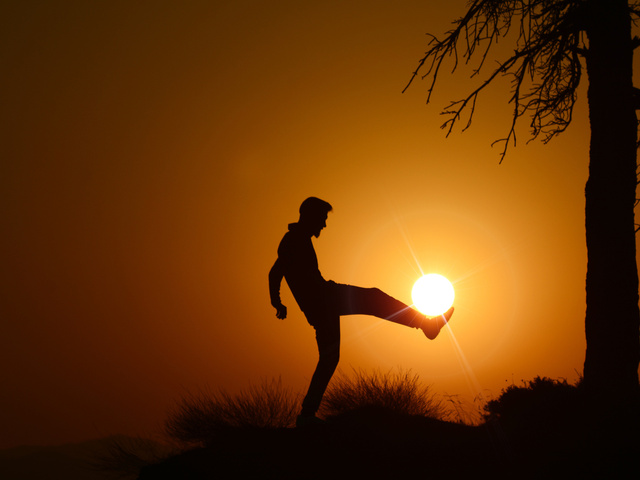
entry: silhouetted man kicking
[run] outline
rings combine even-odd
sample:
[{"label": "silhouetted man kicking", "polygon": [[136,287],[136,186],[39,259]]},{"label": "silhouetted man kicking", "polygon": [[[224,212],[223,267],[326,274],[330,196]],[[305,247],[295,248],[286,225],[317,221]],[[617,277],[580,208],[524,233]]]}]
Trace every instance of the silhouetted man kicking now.
[{"label": "silhouetted man kicking", "polygon": [[340,345],[340,316],[354,314],[371,315],[410,327],[421,329],[429,339],[434,339],[453,314],[453,307],[443,315],[429,318],[376,288],[363,288],[325,280],[319,271],[317,258],[311,238],[319,236],[322,229],[326,227],[326,220],[333,206],[320,199],[311,196],[301,204],[299,221],[290,225],[278,248],[278,257],[269,273],[269,284],[271,303],[276,309],[276,316],[281,319],[286,318],[287,310],[280,300],[280,284],[284,277],[296,301],[315,331],[319,354],[319,360],[296,423],[298,427],[322,421],[315,416],[330,380],[338,365]]}]

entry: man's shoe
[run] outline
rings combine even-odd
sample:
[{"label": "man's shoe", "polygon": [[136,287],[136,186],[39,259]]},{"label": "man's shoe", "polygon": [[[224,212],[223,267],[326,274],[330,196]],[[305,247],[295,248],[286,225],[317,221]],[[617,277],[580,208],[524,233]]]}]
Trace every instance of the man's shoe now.
[{"label": "man's shoe", "polygon": [[454,311],[454,307],[452,307],[443,314],[438,316],[429,318],[427,316],[420,327],[424,333],[426,337],[432,340],[436,338],[440,332],[440,331],[449,321]]},{"label": "man's shoe", "polygon": [[322,425],[326,423],[325,421],[319,418],[314,415],[298,415],[296,422],[296,427],[299,428],[310,427]]}]

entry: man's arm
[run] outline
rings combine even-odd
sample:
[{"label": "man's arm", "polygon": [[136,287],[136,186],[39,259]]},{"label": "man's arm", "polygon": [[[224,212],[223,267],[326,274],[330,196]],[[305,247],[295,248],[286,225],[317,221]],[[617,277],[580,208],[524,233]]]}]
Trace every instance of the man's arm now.
[{"label": "man's arm", "polygon": [[269,272],[269,290],[271,303],[274,308],[276,308],[276,316],[280,319],[285,319],[287,315],[287,308],[281,303],[280,294],[280,287],[284,274],[281,261],[278,258]]}]

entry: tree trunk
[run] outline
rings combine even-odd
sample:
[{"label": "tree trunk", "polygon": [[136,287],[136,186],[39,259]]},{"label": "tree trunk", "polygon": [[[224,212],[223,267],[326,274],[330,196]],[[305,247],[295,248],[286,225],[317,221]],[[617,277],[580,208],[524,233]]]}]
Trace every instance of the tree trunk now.
[{"label": "tree trunk", "polygon": [[584,370],[584,385],[588,392],[615,402],[628,400],[638,394],[638,367],[640,358],[638,293],[638,278],[636,258],[634,212],[636,193],[636,153],[637,121],[633,104],[631,23],[626,0],[589,0],[587,9],[589,49],[587,64],[589,82],[588,95],[591,134],[589,176],[585,191],[586,236],[588,255],[586,286],[586,312],[585,329],[587,346]]}]

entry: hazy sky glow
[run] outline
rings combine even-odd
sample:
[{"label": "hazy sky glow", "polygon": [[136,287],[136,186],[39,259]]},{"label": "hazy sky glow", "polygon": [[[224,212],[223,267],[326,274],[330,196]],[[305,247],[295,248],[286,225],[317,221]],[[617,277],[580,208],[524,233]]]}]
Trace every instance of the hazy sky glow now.
[{"label": "hazy sky glow", "polygon": [[507,133],[511,109],[506,81],[480,98],[473,127],[444,138],[440,108],[467,92],[465,74],[441,77],[432,105],[425,105],[427,83],[417,81],[406,94],[400,94],[426,47],[426,32],[441,34],[464,12],[465,0],[211,2],[207,0],[111,2],[11,0],[0,5],[1,213],[3,222],[0,315],[1,411],[0,446],[58,443],[120,433],[155,434],[169,406],[185,391],[217,387],[235,391],[274,376],[301,392],[307,385],[317,359],[313,334],[286,288],[282,296],[290,317],[280,322],[269,302],[267,278],[279,242],[303,199],[313,194],[334,204],[325,229],[315,243],[322,273],[329,280],[378,287],[410,303],[412,285],[422,272],[440,272],[455,284],[457,309],[448,332],[431,343],[419,332],[363,316],[343,319],[342,370],[409,368],[437,393],[463,396],[496,395],[508,384],[539,375],[575,380],[584,360],[585,272],[584,201],[589,135],[584,91],[569,131],[548,145],[526,142],[526,124],[502,166],[491,142]]}]

